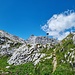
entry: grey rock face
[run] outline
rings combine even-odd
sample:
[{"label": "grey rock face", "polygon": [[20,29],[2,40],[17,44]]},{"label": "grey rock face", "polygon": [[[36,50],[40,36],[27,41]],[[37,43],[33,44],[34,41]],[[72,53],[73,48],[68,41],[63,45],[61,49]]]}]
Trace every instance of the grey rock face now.
[{"label": "grey rock face", "polygon": [[73,37],[73,42],[75,45],[75,34]]},{"label": "grey rock face", "polygon": [[25,63],[30,61],[34,62],[34,66],[35,65],[40,61],[40,57],[41,58],[46,55],[44,54],[37,53],[40,51],[37,49],[35,49],[35,45],[33,45],[33,46],[29,48],[25,45],[22,46],[14,52],[10,59],[9,58],[8,62],[11,66],[11,64],[17,65]]},{"label": "grey rock face", "polygon": [[2,30],[0,30],[0,37],[5,37],[15,42],[25,43],[25,41],[23,39],[16,36],[10,34]]},{"label": "grey rock face", "polygon": [[55,39],[46,37],[47,36],[35,36],[34,35],[30,36],[30,37],[26,42],[30,44],[44,44],[42,45],[49,43],[53,44],[57,44],[59,42]]},{"label": "grey rock face", "polygon": [[25,44],[25,41],[22,39],[18,37],[12,35],[2,30],[0,30],[0,55],[3,55],[1,56],[6,55],[12,55],[14,52],[20,45]]}]

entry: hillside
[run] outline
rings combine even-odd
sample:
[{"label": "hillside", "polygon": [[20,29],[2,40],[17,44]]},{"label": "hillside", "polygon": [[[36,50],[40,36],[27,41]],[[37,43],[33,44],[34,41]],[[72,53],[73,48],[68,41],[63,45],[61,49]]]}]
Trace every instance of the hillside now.
[{"label": "hillside", "polygon": [[[34,36],[33,35],[32,40],[31,38],[31,36],[28,40],[30,41],[22,43],[20,42],[16,42],[19,44],[15,46],[15,45],[8,47],[6,45],[7,45],[7,41],[9,40],[5,41],[3,42],[3,40],[6,40],[1,37],[0,41],[2,42],[0,45],[1,46],[0,49],[0,75],[75,75],[75,34],[72,33],[70,34],[64,39],[58,43],[58,41],[56,44],[56,41],[54,41],[50,42],[50,43],[46,41],[46,43],[45,44],[41,43],[38,43],[39,41],[38,42],[34,44],[34,42],[32,41],[33,38],[34,40]],[[12,51],[12,54],[10,55],[6,53],[7,54],[3,54],[1,53],[3,49],[4,52],[6,49],[6,52]],[[44,40],[42,36],[42,39],[45,41],[46,40],[48,39],[44,38]],[[5,44],[5,48],[1,47],[3,46],[4,46]],[[10,41],[11,39],[9,38]],[[8,37],[6,38],[8,39]],[[49,40],[51,41],[51,39]],[[14,52],[13,50],[14,48]],[[32,43],[29,43],[30,42]]]}]

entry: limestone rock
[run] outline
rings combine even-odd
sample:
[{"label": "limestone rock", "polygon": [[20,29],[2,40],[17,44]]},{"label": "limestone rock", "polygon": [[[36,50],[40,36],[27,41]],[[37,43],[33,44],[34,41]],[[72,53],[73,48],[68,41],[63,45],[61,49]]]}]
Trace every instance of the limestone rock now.
[{"label": "limestone rock", "polygon": [[40,54],[38,51],[40,50],[36,49],[35,50],[35,45],[29,48],[25,45],[23,45],[18,49],[16,50],[8,61],[8,62],[11,66],[11,64],[17,65],[21,64],[32,61],[32,63],[33,61],[35,65],[36,64],[40,61],[40,57],[41,59],[44,55],[45,57],[45,54]]},{"label": "limestone rock", "polygon": [[73,42],[75,45],[75,34],[73,37]]},{"label": "limestone rock", "polygon": [[47,36],[37,36],[31,35],[28,40],[26,40],[27,43],[32,44],[44,44],[42,45],[47,44],[49,43],[50,44],[57,44],[59,42],[55,39],[46,37]]}]

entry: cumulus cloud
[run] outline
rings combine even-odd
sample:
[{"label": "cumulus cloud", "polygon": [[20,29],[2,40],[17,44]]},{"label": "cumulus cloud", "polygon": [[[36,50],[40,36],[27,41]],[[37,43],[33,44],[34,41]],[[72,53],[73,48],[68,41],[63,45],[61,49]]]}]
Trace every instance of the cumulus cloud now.
[{"label": "cumulus cloud", "polygon": [[58,14],[54,14],[47,22],[44,26],[41,27],[43,31],[46,31],[44,32],[49,33],[49,35],[53,37],[54,38],[59,39],[57,40],[61,40],[67,36],[70,32],[71,31],[75,29],[75,12],[71,10],[67,10],[69,11],[66,11],[62,13]]}]

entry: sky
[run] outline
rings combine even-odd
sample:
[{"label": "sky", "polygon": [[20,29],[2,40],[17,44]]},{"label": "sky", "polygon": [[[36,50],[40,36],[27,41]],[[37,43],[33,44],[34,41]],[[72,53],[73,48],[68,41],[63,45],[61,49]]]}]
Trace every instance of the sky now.
[{"label": "sky", "polygon": [[32,35],[41,36],[46,36],[47,31],[49,34],[49,36],[53,36],[51,37],[56,38],[59,40],[61,40],[68,35],[71,29],[74,30],[75,28],[75,19],[74,21],[75,17],[75,0],[0,0],[0,30],[5,30],[5,31],[14,35],[16,35],[24,39],[27,39],[30,35],[34,34]]}]

